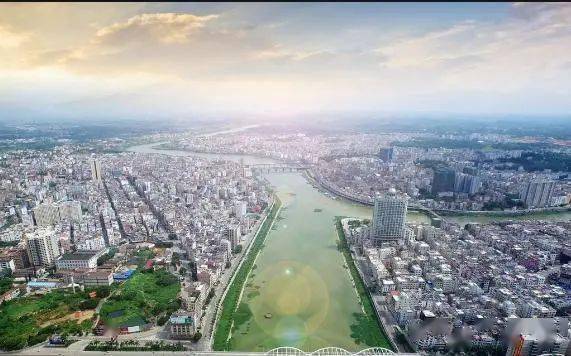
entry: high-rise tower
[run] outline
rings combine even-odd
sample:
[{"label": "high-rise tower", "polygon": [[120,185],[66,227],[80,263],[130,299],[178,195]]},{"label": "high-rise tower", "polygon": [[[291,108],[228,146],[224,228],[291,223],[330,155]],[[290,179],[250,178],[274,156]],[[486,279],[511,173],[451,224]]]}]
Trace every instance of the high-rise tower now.
[{"label": "high-rise tower", "polygon": [[395,241],[404,238],[406,217],[408,202],[408,196],[404,194],[398,194],[395,189],[390,189],[388,193],[375,198],[375,200],[372,223],[371,238],[379,244],[384,242]]}]

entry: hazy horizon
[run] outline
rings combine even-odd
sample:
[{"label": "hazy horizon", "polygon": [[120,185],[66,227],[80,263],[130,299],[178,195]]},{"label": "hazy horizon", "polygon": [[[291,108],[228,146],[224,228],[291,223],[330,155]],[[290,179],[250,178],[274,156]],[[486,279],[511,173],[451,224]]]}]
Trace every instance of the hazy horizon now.
[{"label": "hazy horizon", "polygon": [[353,113],[357,115],[387,117],[507,117],[524,115],[528,117],[565,117],[570,114],[571,46],[571,3],[269,3],[2,3],[0,11],[0,121],[154,119],[190,120],[200,118],[286,120],[297,117]]}]

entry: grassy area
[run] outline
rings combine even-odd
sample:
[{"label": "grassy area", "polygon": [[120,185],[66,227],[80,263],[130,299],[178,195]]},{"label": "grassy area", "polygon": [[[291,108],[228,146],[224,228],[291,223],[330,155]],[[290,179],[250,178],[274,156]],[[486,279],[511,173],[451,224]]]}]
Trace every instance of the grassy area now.
[{"label": "grassy area", "polygon": [[226,295],[222,303],[219,320],[216,326],[214,333],[213,350],[220,351],[229,350],[229,344],[228,340],[233,322],[237,316],[248,312],[244,310],[237,311],[241,292],[247,279],[248,274],[253,267],[257,255],[263,247],[263,243],[270,229],[272,223],[276,217],[279,209],[281,205],[281,201],[275,195],[275,203],[267,218],[260,228],[256,236],[248,253],[245,257],[240,267],[235,273],[234,278],[231,284],[228,288]]},{"label": "grassy area", "polygon": [[176,311],[180,307],[180,302],[177,298],[180,288],[180,284],[177,278],[165,270],[161,269],[154,271],[152,269],[146,272],[136,272],[131,278],[121,285],[118,289],[103,305],[100,312],[102,320],[108,325],[112,327],[130,326],[139,325],[155,321],[159,318]]},{"label": "grassy area", "polygon": [[345,260],[355,284],[355,287],[363,307],[364,314],[359,314],[355,313],[355,322],[351,327],[352,332],[351,337],[353,337],[358,344],[362,343],[372,347],[381,347],[393,349],[386,335],[374,309],[373,301],[362,280],[352,258],[351,253],[341,223],[341,218],[336,218],[336,226],[340,242],[338,247],[344,256]]},{"label": "grassy area", "polygon": [[58,290],[42,295],[38,295],[19,298],[3,303],[0,307],[0,350],[14,350],[33,345],[46,340],[53,333],[58,333],[66,335],[80,335],[90,331],[93,322],[89,319],[78,322],[71,314],[84,310],[92,310],[99,300],[89,298],[88,291],[84,292],[77,290],[75,294],[70,290]]},{"label": "grassy area", "polygon": [[145,265],[147,261],[153,259],[156,255],[154,251],[148,248],[144,248],[139,250],[138,250],[134,257],[134,263],[139,267],[137,268],[142,269]]}]

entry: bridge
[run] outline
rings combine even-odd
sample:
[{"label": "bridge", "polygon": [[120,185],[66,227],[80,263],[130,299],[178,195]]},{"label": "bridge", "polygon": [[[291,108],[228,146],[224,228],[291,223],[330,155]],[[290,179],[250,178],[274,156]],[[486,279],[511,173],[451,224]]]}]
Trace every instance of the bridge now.
[{"label": "bridge", "polygon": [[294,347],[280,347],[264,352],[238,352],[234,351],[230,352],[218,352],[214,351],[200,352],[196,352],[197,355],[212,356],[240,355],[247,356],[260,356],[264,355],[269,356],[363,356],[386,355],[416,355],[418,354],[406,353],[396,353],[386,348],[376,347],[367,348],[360,351],[353,352],[337,347],[328,347],[319,349],[311,352],[307,352]]},{"label": "bridge", "polygon": [[363,153],[355,152],[353,153],[343,153],[333,154],[325,156],[319,158],[323,160],[329,162],[336,159],[347,158],[379,158],[378,154],[368,153]]},{"label": "bridge", "polygon": [[251,168],[252,172],[261,173],[276,173],[297,172],[309,169],[309,167],[305,165],[296,163],[276,163],[274,164],[257,164],[245,165],[246,168]]},{"label": "bridge", "polygon": [[[370,206],[374,206],[374,202],[372,198],[362,197],[352,195],[348,194],[333,186],[329,183],[320,177],[312,173],[311,176],[321,187],[333,194],[341,197],[347,200],[361,204]],[[441,218],[436,211],[425,207],[419,204],[412,203],[408,205],[408,209],[427,213],[430,216],[436,218]]]}]

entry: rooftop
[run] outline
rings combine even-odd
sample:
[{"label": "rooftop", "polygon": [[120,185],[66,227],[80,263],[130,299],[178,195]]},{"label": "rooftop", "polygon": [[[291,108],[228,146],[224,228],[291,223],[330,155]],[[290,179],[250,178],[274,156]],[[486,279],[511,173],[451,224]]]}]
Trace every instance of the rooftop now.
[{"label": "rooftop", "polygon": [[60,260],[88,260],[96,256],[96,253],[92,252],[75,252],[73,253],[67,253],[63,254],[60,258]]}]

